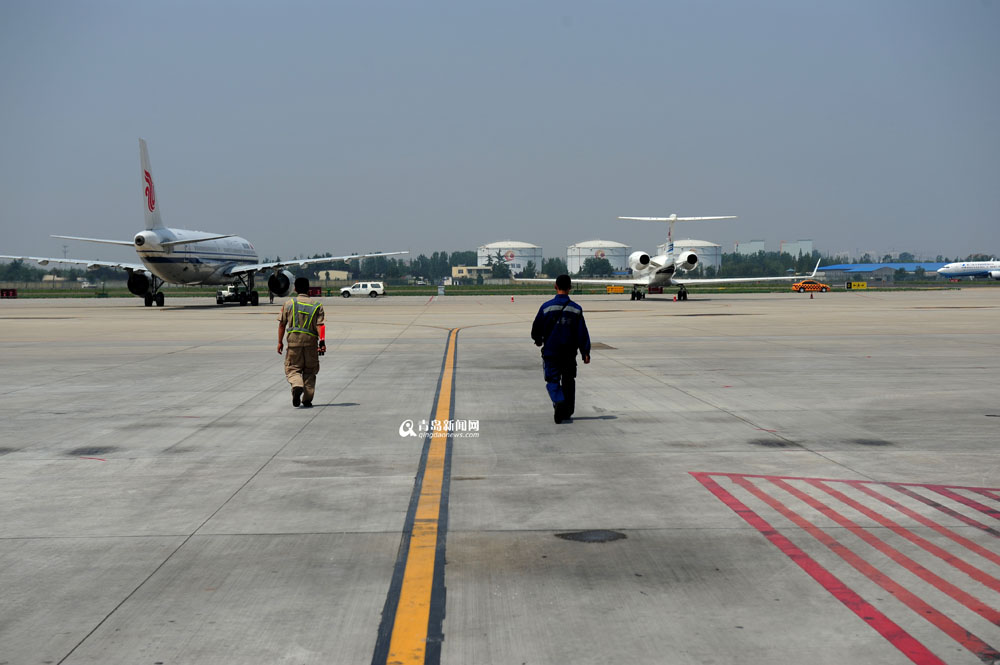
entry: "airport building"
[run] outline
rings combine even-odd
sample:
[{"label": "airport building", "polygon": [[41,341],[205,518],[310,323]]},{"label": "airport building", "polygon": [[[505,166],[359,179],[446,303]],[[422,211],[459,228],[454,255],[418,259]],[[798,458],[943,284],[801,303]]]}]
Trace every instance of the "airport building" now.
[{"label": "airport building", "polygon": [[[720,245],[707,241],[691,239],[682,239],[674,242],[675,253],[683,251],[692,251],[698,256],[699,260],[697,266],[701,269],[711,267],[717,270],[721,267],[722,259],[722,249]],[[669,244],[665,243],[657,246],[657,254],[665,254]]]},{"label": "airport building", "polygon": [[492,268],[489,266],[469,266],[461,265],[452,267],[452,279],[475,279],[479,276],[486,278],[491,277]]},{"label": "airport building", "polygon": [[318,276],[321,281],[345,281],[350,279],[350,273],[345,270],[334,270],[326,270],[318,271]]},{"label": "airport building", "polygon": [[794,241],[781,241],[779,249],[779,253],[787,253],[794,257],[805,256],[810,256],[814,249],[812,240],[798,240]]},{"label": "airport building", "polygon": [[585,261],[590,258],[607,259],[611,265],[614,271],[620,272],[628,269],[628,258],[631,247],[615,241],[591,240],[570,245],[567,249],[567,267],[570,274],[576,274],[580,271]]},{"label": "airport building", "polygon": [[734,249],[736,254],[745,255],[751,255],[756,254],[759,252],[767,251],[765,245],[765,241],[761,239],[742,242],[737,242]]},{"label": "airport building", "polygon": [[936,279],[942,277],[936,271],[946,264],[939,262],[895,262],[891,263],[841,264],[821,266],[821,270],[827,280],[832,282],[841,281],[893,281],[897,270],[902,269],[911,274],[917,273],[918,269],[922,269],[924,279]]},{"label": "airport building", "polygon": [[477,265],[482,266],[488,265],[488,257],[495,259],[499,250],[511,271],[515,275],[523,271],[529,261],[533,262],[537,271],[541,272],[543,260],[542,248],[530,243],[508,240],[486,244],[477,248]]}]

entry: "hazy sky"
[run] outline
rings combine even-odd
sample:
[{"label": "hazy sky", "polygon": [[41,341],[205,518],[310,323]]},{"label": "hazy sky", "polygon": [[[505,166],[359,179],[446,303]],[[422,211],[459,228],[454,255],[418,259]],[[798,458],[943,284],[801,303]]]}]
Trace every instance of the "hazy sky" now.
[{"label": "hazy sky", "polygon": [[[763,238],[776,250],[779,241],[811,237],[820,251],[910,251],[932,254],[1000,253],[1000,3],[978,0],[920,0],[560,2],[118,2],[9,0],[0,6],[0,253],[62,256],[62,242],[49,233],[128,239],[143,226],[137,138],[147,138],[163,217],[170,226],[243,235],[264,255],[408,249],[414,252],[467,249],[506,237],[541,244],[547,256],[565,256],[565,245],[598,237],[652,250],[667,232],[660,224],[616,221],[618,215],[740,215],[739,220],[678,228],[678,234],[722,243]],[[130,249],[71,242],[70,257],[133,258]]]}]

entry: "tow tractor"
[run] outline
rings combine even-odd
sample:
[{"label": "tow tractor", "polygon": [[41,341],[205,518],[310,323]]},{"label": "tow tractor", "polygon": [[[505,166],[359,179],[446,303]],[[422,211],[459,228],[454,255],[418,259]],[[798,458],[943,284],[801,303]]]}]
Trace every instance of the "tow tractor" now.
[{"label": "tow tractor", "polygon": [[222,289],[218,290],[216,296],[216,301],[218,305],[222,305],[227,302],[237,302],[242,306],[249,304],[256,306],[259,301],[259,295],[257,291],[250,291],[242,285],[228,285]]}]

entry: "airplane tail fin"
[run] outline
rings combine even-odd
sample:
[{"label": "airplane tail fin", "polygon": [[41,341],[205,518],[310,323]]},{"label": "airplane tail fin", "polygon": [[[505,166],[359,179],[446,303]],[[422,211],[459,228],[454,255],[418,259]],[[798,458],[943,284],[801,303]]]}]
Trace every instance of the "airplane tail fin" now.
[{"label": "airplane tail fin", "polygon": [[145,221],[145,229],[150,230],[159,229],[164,227],[161,218],[154,186],[146,141],[139,139],[140,149],[141,173],[145,207],[144,211]]},{"label": "airplane tail fin", "polygon": [[737,219],[737,216],[710,216],[688,217],[678,217],[675,212],[668,217],[617,217],[621,220],[630,220],[660,222],[665,222],[669,223],[667,240],[669,245],[668,250],[669,255],[673,255],[673,227],[675,222],[682,221],[705,221],[722,220]]}]

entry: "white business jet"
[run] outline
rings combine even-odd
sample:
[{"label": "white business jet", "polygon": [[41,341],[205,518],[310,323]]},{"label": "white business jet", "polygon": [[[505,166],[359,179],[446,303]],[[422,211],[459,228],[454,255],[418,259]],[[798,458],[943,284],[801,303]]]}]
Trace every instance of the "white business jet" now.
[{"label": "white business jet", "polygon": [[[778,281],[798,280],[801,276],[787,276],[744,278],[720,278],[690,279],[678,277],[680,273],[689,271],[696,267],[699,259],[695,252],[688,250],[675,253],[673,239],[673,225],[677,222],[722,220],[736,219],[736,216],[692,217],[681,217],[673,214],[668,217],[619,217],[619,219],[669,223],[667,249],[665,254],[653,256],[641,251],[633,252],[628,259],[628,266],[632,271],[632,277],[627,279],[573,279],[574,284],[628,285],[632,287],[632,300],[642,300],[650,287],[668,287],[674,285],[679,287],[677,300],[687,300],[687,292],[686,285]],[[520,281],[550,282],[552,280],[522,279]],[[816,267],[810,277],[815,277],[819,267],[818,261]]]},{"label": "white business jet", "polygon": [[404,254],[405,251],[365,254],[261,263],[254,247],[248,240],[231,234],[219,234],[166,227],[162,221],[152,175],[146,142],[139,138],[143,195],[145,206],[145,230],[141,231],[131,240],[124,241],[57,235],[52,237],[106,244],[134,247],[142,264],[107,261],[20,256],[0,256],[0,258],[31,260],[43,265],[58,263],[85,265],[89,268],[111,267],[125,270],[128,274],[127,286],[130,292],[144,298],[145,306],[164,306],[164,295],[160,288],[165,283],[189,285],[233,285],[237,287],[239,304],[258,305],[259,293],[254,289],[256,272],[270,271],[267,281],[268,289],[277,296],[284,297],[291,292],[295,276],[284,268],[327,262]]}]

